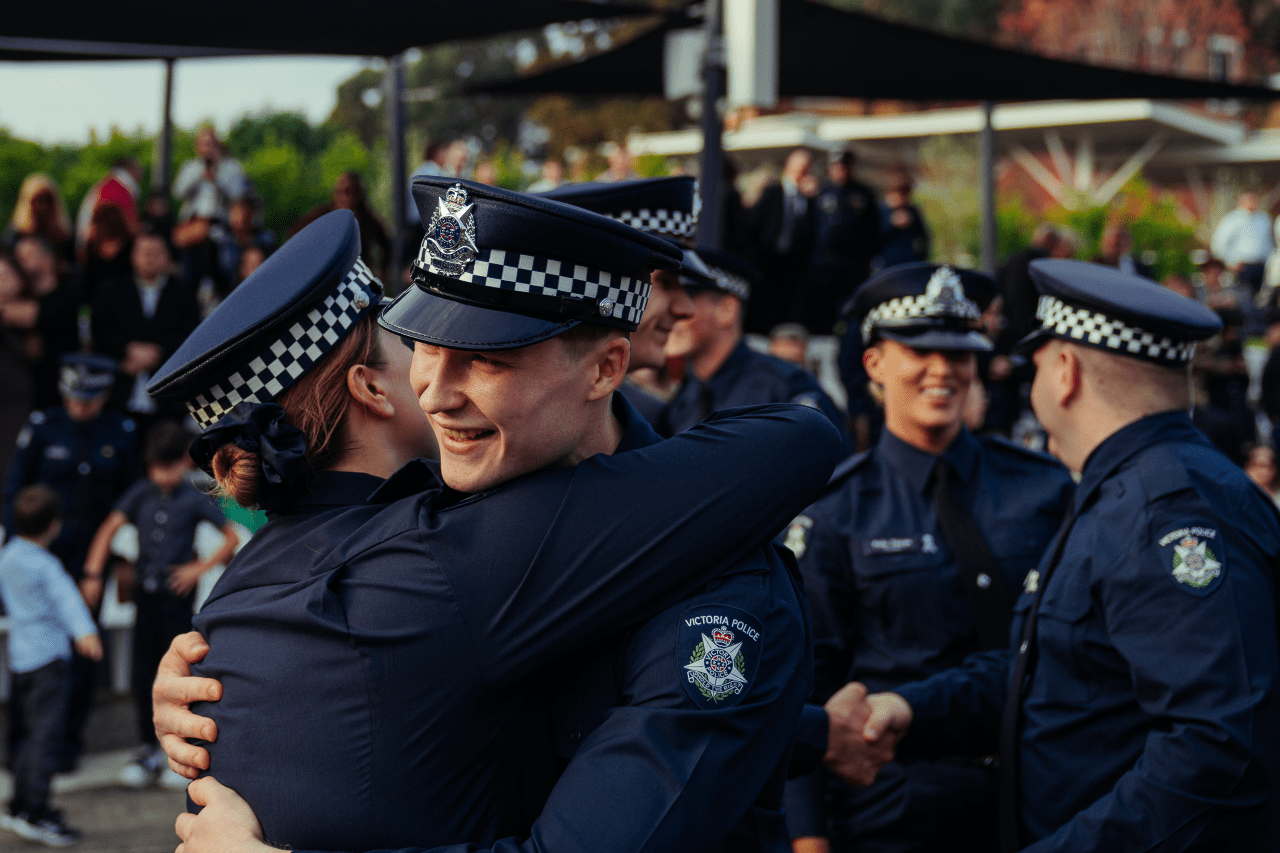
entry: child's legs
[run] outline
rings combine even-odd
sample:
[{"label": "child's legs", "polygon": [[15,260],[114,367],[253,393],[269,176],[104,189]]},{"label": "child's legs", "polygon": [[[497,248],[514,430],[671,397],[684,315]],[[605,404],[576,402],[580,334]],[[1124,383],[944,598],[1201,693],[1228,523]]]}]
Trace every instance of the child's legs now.
[{"label": "child's legs", "polygon": [[69,688],[66,661],[58,660],[30,672],[15,675],[14,690],[21,695],[27,723],[27,736],[14,764],[14,793],[12,804],[14,810],[25,810],[34,817],[41,815],[48,806],[50,782],[55,770],[65,722]]},{"label": "child's legs", "polygon": [[132,654],[132,686],[140,743],[144,745],[156,745],[152,715],[151,687],[160,661],[174,637],[191,630],[193,596],[175,597],[165,593],[148,593],[138,590],[135,594],[136,614]]}]

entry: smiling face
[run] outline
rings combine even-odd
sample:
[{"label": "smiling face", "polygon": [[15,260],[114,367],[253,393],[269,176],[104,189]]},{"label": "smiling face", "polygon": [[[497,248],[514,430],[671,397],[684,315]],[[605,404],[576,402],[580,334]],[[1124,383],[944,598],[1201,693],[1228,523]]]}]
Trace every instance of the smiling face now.
[{"label": "smiling face", "polygon": [[975,375],[976,359],[971,351],[917,350],[896,341],[882,340],[865,350],[863,360],[869,378],[884,388],[885,426],[895,435],[908,443],[932,453],[941,453],[960,431],[966,398]]},{"label": "smiling face", "polygon": [[593,403],[601,398],[597,392],[595,359],[573,353],[559,337],[521,348],[491,352],[472,352],[416,343],[410,376],[412,388],[430,421],[440,447],[441,471],[447,486],[470,494],[490,488],[519,476],[543,468],[575,464],[592,431]]},{"label": "smiling face", "polygon": [[651,275],[651,290],[643,318],[632,336],[632,350],[630,368],[663,368],[666,362],[664,350],[674,325],[677,321],[693,316],[693,303],[680,282],[677,273],[666,271],[654,271]]}]

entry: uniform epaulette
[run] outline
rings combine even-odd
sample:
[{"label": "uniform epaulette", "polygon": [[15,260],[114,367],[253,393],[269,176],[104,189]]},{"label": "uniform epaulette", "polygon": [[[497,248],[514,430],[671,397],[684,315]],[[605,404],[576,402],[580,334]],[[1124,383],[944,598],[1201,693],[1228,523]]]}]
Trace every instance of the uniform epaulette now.
[{"label": "uniform epaulette", "polygon": [[1066,470],[1058,459],[1044,452],[1031,449],[1000,435],[978,436],[978,441],[986,448],[994,449],[997,453],[1005,452],[1025,460],[1031,460],[1050,467]]},{"label": "uniform epaulette", "polygon": [[872,449],[868,449],[844,460],[836,467],[831,476],[826,487],[826,491],[830,491],[867,463],[872,456]]},{"label": "uniform epaulette", "polygon": [[391,503],[410,495],[417,494],[427,488],[438,485],[442,482],[438,472],[438,463],[419,458],[407,463],[391,475],[369,498],[369,502],[377,504]]},{"label": "uniform epaulette", "polygon": [[1181,456],[1178,446],[1157,445],[1143,454],[1141,466],[1135,466],[1148,502],[1169,494],[1195,488],[1195,484],[1188,470],[1187,463]]}]

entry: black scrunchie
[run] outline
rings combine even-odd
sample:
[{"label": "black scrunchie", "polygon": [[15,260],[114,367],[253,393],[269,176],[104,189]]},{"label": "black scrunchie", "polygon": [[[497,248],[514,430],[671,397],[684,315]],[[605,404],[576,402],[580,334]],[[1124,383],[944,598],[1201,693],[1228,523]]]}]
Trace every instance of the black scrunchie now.
[{"label": "black scrunchie", "polygon": [[203,431],[191,446],[190,455],[199,467],[212,475],[211,462],[220,447],[230,442],[246,451],[258,454],[263,475],[267,483],[262,509],[271,510],[288,503],[297,489],[305,483],[308,467],[305,457],[306,443],[303,432],[285,420],[285,413],[279,404],[240,402],[215,425]]}]

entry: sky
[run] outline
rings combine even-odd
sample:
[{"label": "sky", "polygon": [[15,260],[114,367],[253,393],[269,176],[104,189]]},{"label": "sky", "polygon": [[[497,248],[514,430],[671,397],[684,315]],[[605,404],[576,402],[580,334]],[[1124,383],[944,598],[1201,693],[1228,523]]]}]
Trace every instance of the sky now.
[{"label": "sky", "polygon": [[[114,125],[126,133],[156,133],[161,122],[165,64],[159,61],[66,63],[0,63],[0,126],[19,137],[43,143],[86,143],[92,129],[105,137]],[[242,115],[267,109],[300,111],[313,123],[325,120],[335,104],[337,85],[370,62],[359,58],[306,58],[232,58],[179,60],[175,67],[173,116],[176,124],[189,128],[210,119],[224,132]]]}]

